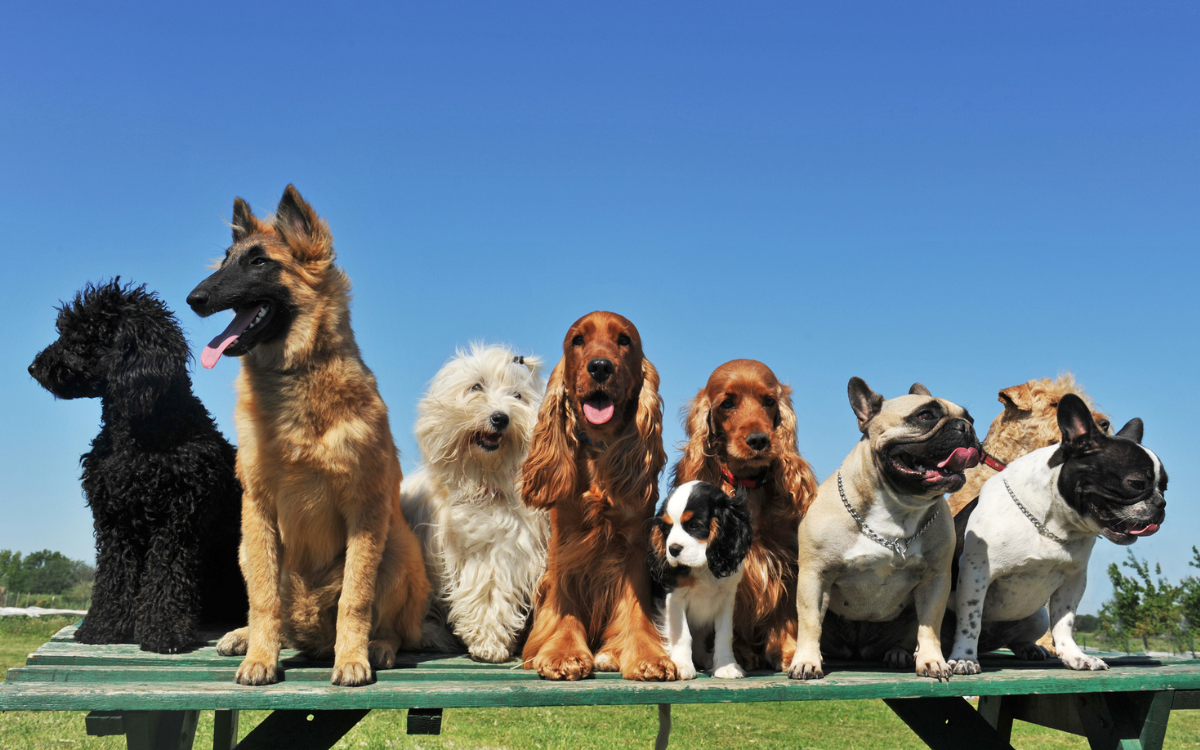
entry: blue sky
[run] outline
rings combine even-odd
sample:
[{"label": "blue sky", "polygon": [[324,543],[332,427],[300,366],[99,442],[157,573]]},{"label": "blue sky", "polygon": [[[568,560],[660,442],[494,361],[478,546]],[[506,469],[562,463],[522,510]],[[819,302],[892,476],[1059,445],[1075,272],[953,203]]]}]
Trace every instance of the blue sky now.
[{"label": "blue sky", "polygon": [[[998,389],[1070,368],[1118,425],[1137,415],[1171,475],[1167,523],[1134,550],[1183,576],[1197,525],[1197,254],[1200,238],[1200,13],[1195,4],[1007,3],[1002,6],[877,3],[542,3],[341,4],[336,10],[303,3],[56,4],[13,2],[0,29],[0,206],[9,280],[0,304],[6,324],[0,359],[0,548],[53,549],[90,559],[92,525],[78,486],[78,458],[98,429],[98,402],[56,402],[25,373],[34,354],[53,339],[54,305],[85,283],[118,275],[156,289],[177,313],[196,351],[228,321],[194,317],[183,300],[226,246],[233,197],[244,196],[259,214],[271,211],[289,181],[329,220],[343,265],[355,284],[355,330],[388,404],[406,472],[418,461],[411,430],[416,399],[441,362],[470,340],[504,341],[554,362],[568,324],[592,309],[613,309],[635,321],[662,376],[669,446],[682,438],[677,412],[719,363],[738,357],[761,358],[794,387],[802,450],[822,479],[834,470],[858,437],[844,387],[853,374],[890,396],[917,380],[969,408],[984,427],[999,410]],[[195,389],[232,440],[234,359],[194,374]],[[1092,612],[1109,591],[1102,568],[1125,551],[1099,542],[1083,610]]]}]

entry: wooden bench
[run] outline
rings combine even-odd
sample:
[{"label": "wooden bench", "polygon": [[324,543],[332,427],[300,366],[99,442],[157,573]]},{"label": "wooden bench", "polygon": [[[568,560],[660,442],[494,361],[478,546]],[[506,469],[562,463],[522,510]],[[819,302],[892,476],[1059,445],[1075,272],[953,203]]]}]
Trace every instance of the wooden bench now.
[{"label": "wooden bench", "polygon": [[[425,654],[402,654],[395,669],[379,672],[376,684],[359,688],[338,688],[328,683],[331,664],[306,661],[285,650],[282,662],[284,681],[270,687],[241,687],[232,681],[240,659],[216,655],[212,642],[187,654],[167,656],[141,652],[136,645],[86,646],[74,643],[72,625],[28,657],[27,666],[11,669],[0,689],[0,710],[88,711],[87,730],[90,735],[125,735],[130,750],[184,750],[191,748],[199,711],[216,710],[214,749],[289,748],[319,750],[331,747],[372,709],[406,709],[409,734],[438,734],[444,708],[661,704],[859,699],[881,699],[932,748],[1008,749],[1012,720],[1019,719],[1086,736],[1093,748],[1161,748],[1171,710],[1200,708],[1200,661],[1112,657],[1108,673],[1082,673],[999,655],[984,659],[985,674],[938,683],[908,673],[882,672],[873,665],[829,663],[826,680],[807,683],[791,681],[781,674],[761,674],[734,681],[706,678],[674,683],[637,683],[609,673],[578,683],[552,683],[514,665],[481,665],[464,658]],[[274,710],[238,744],[238,710]],[[980,696],[978,711],[964,696]]]}]

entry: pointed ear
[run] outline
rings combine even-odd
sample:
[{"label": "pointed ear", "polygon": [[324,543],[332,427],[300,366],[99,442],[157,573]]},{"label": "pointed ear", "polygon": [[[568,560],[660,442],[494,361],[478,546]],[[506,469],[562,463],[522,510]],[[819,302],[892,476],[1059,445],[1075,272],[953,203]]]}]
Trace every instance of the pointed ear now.
[{"label": "pointed ear", "polygon": [[540,408],[531,440],[530,450],[522,468],[521,490],[525,504],[532,508],[550,508],[559,500],[566,499],[573,490],[576,480],[576,468],[575,455],[578,445],[571,419],[564,374],[565,357],[552,371]]},{"label": "pointed ear", "polygon": [[1033,407],[1033,394],[1028,384],[1022,384],[1002,389],[998,394],[998,400],[1004,405],[1005,413],[1021,411],[1026,412],[1031,411]]},{"label": "pointed ear", "polygon": [[1072,450],[1086,450],[1094,447],[1101,435],[1100,431],[1094,421],[1090,410],[1082,399],[1077,394],[1066,394],[1060,400],[1057,411],[1057,421],[1062,434],[1062,444]]},{"label": "pointed ear", "polygon": [[848,384],[848,393],[851,406],[857,418],[859,430],[866,434],[868,424],[872,418],[878,414],[882,407],[884,400],[882,396],[872,391],[866,382],[858,377],[852,377]]},{"label": "pointed ear", "polygon": [[254,234],[261,232],[259,221],[253,214],[249,205],[244,199],[237,197],[234,203],[231,225],[232,229],[232,239],[235,244]]},{"label": "pointed ear", "polygon": [[691,402],[685,421],[685,430],[687,441],[680,458],[673,468],[671,486],[676,487],[687,481],[699,480],[716,484],[719,480],[719,465],[716,457],[717,452],[712,440],[711,402],[706,388],[702,388]]},{"label": "pointed ear", "polygon": [[1141,445],[1143,434],[1143,421],[1139,418],[1133,418],[1117,433],[1117,437],[1126,438],[1132,440]]},{"label": "pointed ear", "polygon": [[317,215],[315,211],[301,196],[293,185],[288,185],[277,208],[274,225],[276,230],[292,250],[293,256],[302,262],[329,260],[333,259],[332,237],[327,224]]},{"label": "pointed ear", "polygon": [[908,393],[911,395],[917,395],[931,397],[932,395],[928,389],[921,383],[917,382],[912,385]]}]

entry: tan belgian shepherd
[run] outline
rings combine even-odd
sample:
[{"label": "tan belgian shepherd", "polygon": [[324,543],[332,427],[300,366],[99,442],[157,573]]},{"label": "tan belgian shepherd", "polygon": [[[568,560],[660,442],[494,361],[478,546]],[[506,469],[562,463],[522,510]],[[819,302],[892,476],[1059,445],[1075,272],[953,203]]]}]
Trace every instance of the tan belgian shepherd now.
[{"label": "tan belgian shepherd", "polygon": [[417,645],[430,590],[418,542],[399,510],[401,468],[375,378],[362,359],[349,322],[349,279],[336,264],[330,228],[289,184],[273,216],[260,221],[240,197],[234,203],[232,244],[216,271],[189,295],[188,304],[203,317],[228,308],[235,312],[234,322],[203,351],[201,363],[211,369],[224,353],[242,358],[237,382],[238,475],[244,488],[240,561],[250,597],[249,627],[231,632],[219,642],[219,653],[245,656],[235,679],[243,685],[275,683],[280,644],[290,644],[313,658],[334,658],[332,683],[352,687],[372,681],[372,667],[390,668],[399,647]]}]

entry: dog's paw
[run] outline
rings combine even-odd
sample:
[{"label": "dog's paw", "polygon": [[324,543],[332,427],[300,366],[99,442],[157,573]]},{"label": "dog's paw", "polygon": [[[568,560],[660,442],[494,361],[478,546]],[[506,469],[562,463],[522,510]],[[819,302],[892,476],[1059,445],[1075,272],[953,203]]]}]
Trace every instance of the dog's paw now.
[{"label": "dog's paw", "polygon": [[140,639],[140,650],[164,654],[174,654],[187,649],[197,640],[194,631],[189,629],[172,632],[167,630],[156,630],[151,634]]},{"label": "dog's paw", "polygon": [[543,679],[571,681],[581,680],[591,676],[593,669],[593,660],[590,654],[579,653],[564,656],[552,657],[540,655],[533,660],[533,667]]},{"label": "dog's paw", "polygon": [[335,661],[330,683],[338,686],[355,687],[370,684],[373,680],[373,673],[369,661],[363,660],[352,660],[348,659]]},{"label": "dog's paw", "polygon": [[1109,666],[1101,659],[1078,652],[1073,654],[1063,654],[1059,656],[1064,665],[1073,670],[1087,670],[1096,671],[1109,669]]},{"label": "dog's paw", "polygon": [[602,651],[596,655],[594,661],[594,669],[598,672],[620,672],[620,665],[618,660],[612,652],[608,651]]},{"label": "dog's paw", "polygon": [[813,660],[804,659],[796,655],[788,669],[788,675],[790,679],[801,680],[812,680],[821,679],[825,676],[819,659]]},{"label": "dog's paw", "polygon": [[226,656],[243,656],[247,653],[249,641],[249,630],[246,626],[226,633],[216,644],[216,650],[219,655]]},{"label": "dog's paw", "polygon": [[255,686],[272,684],[278,682],[278,676],[276,664],[256,660],[246,659],[238,668],[235,679],[240,685]]},{"label": "dog's paw", "polygon": [[916,675],[938,680],[940,682],[947,682],[951,679],[952,669],[945,659],[943,659],[940,653],[936,653],[932,658],[924,659],[918,654],[915,660],[916,666]]},{"label": "dog's paw", "polygon": [[1041,661],[1050,657],[1050,652],[1039,644],[1026,642],[1009,646],[1017,658],[1022,660],[1037,661]]},{"label": "dog's paw", "polygon": [[959,675],[971,675],[980,674],[982,671],[978,661],[967,659],[952,659],[947,662],[953,673]]},{"label": "dog's paw", "polygon": [[471,658],[479,662],[492,663],[502,663],[508,661],[512,655],[510,651],[502,645],[495,643],[483,643],[481,644],[475,644],[469,647],[468,651]]},{"label": "dog's paw", "polygon": [[736,679],[745,677],[745,673],[737,663],[730,663],[717,668],[712,671],[712,676],[716,678],[727,679]]},{"label": "dog's paw", "polygon": [[630,669],[621,671],[625,679],[639,681],[672,681],[679,678],[677,668],[674,662],[665,655],[659,656],[654,656],[637,660]]},{"label": "dog's paw", "polygon": [[368,661],[371,667],[378,669],[391,669],[395,664],[395,647],[391,641],[380,639],[368,641]]},{"label": "dog's paw", "polygon": [[916,662],[912,653],[906,649],[898,647],[894,647],[886,652],[883,659],[885,666],[890,669],[905,670],[913,668]]},{"label": "dog's paw", "polygon": [[677,679],[682,680],[690,680],[696,678],[697,671],[693,662],[690,658],[671,659],[676,667]]}]

